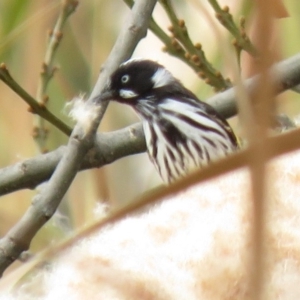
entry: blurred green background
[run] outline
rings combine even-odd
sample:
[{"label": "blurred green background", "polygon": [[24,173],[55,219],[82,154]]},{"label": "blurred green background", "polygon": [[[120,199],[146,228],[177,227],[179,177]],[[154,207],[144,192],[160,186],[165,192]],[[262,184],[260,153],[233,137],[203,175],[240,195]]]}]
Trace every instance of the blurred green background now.
[{"label": "blurred green background", "polygon": [[[59,68],[49,86],[48,94],[50,98],[48,108],[67,123],[73,125],[64,112],[65,103],[81,93],[89,94],[95,82],[102,64],[108,55],[129,11],[126,5],[120,0],[103,1],[81,0],[75,13],[68,19],[62,40],[55,58],[55,63]],[[66,196],[60,209],[61,213],[44,227],[34,240],[32,249],[37,250],[57,241],[76,229],[93,222],[96,218],[97,203],[108,202],[114,204],[129,201],[153,187],[162,184],[146,154],[142,154],[122,159],[104,168],[82,172],[78,175]],[[0,62],[4,62],[15,80],[32,96],[36,95],[41,68],[45,53],[48,32],[55,24],[60,8],[61,2],[57,0],[0,0]],[[40,151],[31,135],[35,116],[29,113],[25,102],[2,82],[0,83],[0,168],[11,165],[24,159],[36,156]],[[174,1],[179,17],[184,18],[194,41],[202,44],[208,58],[227,77],[233,74],[227,55],[234,55],[230,36],[214,18],[214,13],[206,2],[198,0],[182,1]],[[212,89],[204,84],[188,67],[178,60],[161,51],[163,44],[150,32],[145,40],[141,42],[134,55],[156,59],[167,67],[179,79],[203,100],[214,94]],[[274,46],[278,51],[278,60],[294,55],[299,51],[300,6],[298,1],[288,0],[283,2],[291,16],[275,19]],[[0,235],[3,236],[11,226],[16,223],[30,204],[32,198],[36,191],[24,190],[2,197],[0,203]],[[118,129],[138,121],[136,115],[128,108],[112,103],[103,119],[100,130],[109,131]],[[229,6],[237,21],[242,14],[247,17],[247,25],[250,36],[253,17],[251,0],[229,1],[222,0],[220,4]],[[291,92],[286,92],[278,98],[279,110],[294,118],[300,113],[299,96]],[[47,125],[50,131],[46,147],[50,151],[67,142],[67,138],[51,125]],[[154,14],[156,20],[166,31],[169,24],[167,17],[158,4]],[[213,29],[207,15],[198,7],[200,2],[206,9],[215,24]],[[214,33],[216,28],[223,35],[227,45],[223,45]],[[244,59],[243,75],[247,75],[247,58]],[[238,123],[234,119],[230,121],[239,133]]]}]

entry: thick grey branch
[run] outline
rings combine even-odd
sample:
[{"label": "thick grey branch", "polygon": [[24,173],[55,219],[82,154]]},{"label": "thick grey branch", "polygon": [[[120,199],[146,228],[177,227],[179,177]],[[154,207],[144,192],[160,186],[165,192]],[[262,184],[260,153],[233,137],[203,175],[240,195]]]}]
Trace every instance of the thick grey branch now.
[{"label": "thick grey branch", "polygon": [[[277,93],[280,93],[284,91],[292,88],[298,85],[300,81],[300,53],[283,61],[278,63],[274,68],[275,72],[274,73],[277,83]],[[236,100],[235,102],[236,95],[235,88],[231,88],[208,99],[208,103],[214,107],[217,111],[225,117],[229,118],[237,114]],[[259,79],[259,75],[244,81],[245,87],[249,92],[253,91]]]},{"label": "thick grey branch", "polygon": [[[144,152],[146,148],[142,127],[140,123],[138,123],[131,126],[114,132],[97,134],[95,145],[87,154],[82,162],[81,169],[86,169],[98,167],[108,164],[122,157],[137,153]],[[18,190],[28,188],[33,189],[39,184],[49,179],[66,149],[66,146],[62,146],[51,152],[17,163],[13,166],[9,166],[0,170],[0,195],[4,195]]]}]

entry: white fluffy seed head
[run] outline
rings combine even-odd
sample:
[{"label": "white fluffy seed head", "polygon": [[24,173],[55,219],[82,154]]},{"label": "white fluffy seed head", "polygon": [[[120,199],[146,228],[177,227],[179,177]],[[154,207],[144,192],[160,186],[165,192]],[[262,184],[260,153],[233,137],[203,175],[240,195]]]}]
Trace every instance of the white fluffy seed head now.
[{"label": "white fluffy seed head", "polygon": [[96,118],[98,114],[99,106],[92,104],[89,103],[84,99],[84,95],[78,95],[80,96],[74,98],[69,102],[67,103],[65,107],[69,112],[68,114],[71,119],[80,124],[83,129],[87,132],[92,124],[94,119]]}]

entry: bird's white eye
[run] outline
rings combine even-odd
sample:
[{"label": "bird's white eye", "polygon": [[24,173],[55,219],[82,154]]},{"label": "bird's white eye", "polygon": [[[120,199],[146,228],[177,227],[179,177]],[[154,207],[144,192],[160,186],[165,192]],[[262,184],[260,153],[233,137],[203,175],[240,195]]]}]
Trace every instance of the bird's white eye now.
[{"label": "bird's white eye", "polygon": [[125,84],[126,83],[129,81],[130,77],[127,73],[125,76],[124,74],[121,78],[121,82]]}]

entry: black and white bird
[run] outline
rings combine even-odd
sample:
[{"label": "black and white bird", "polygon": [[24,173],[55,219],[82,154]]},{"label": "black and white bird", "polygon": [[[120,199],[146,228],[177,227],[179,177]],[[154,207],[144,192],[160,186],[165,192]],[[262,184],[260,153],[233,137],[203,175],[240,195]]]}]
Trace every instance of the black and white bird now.
[{"label": "black and white bird", "polygon": [[186,174],[192,169],[206,165],[208,162],[224,156],[234,151],[238,146],[237,138],[226,120],[217,113],[212,107],[198,99],[192,92],[187,89],[167,70],[161,65],[153,61],[144,59],[131,59],[123,64],[112,74],[102,95],[102,99],[112,100],[132,106],[142,120],[148,153],[150,158],[164,181],[169,183]]}]

